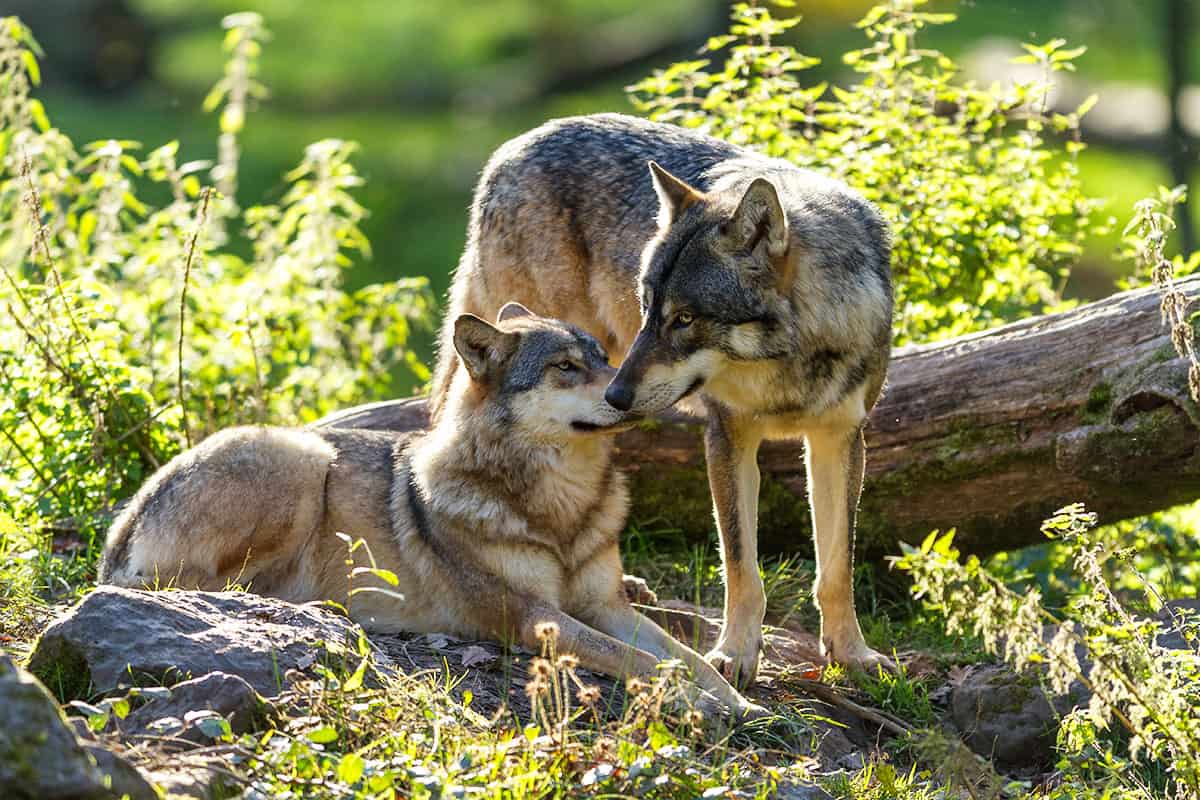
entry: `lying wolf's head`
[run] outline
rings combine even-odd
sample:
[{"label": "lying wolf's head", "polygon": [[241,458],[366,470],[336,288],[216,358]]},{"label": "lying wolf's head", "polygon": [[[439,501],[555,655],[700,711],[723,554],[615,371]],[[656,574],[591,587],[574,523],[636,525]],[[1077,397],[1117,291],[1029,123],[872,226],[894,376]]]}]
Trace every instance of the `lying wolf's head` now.
[{"label": "lying wolf's head", "polygon": [[606,351],[592,336],[559,320],[537,316],[519,303],[508,303],[500,311],[495,325],[469,313],[456,318],[453,344],[470,379],[470,391],[477,393],[479,402],[497,423],[507,425],[534,439],[559,442],[566,436],[616,432],[631,416],[613,407],[604,400],[604,391],[617,371],[609,365]]},{"label": "lying wolf's head", "polygon": [[774,184],[762,177],[724,192],[701,193],[651,161],[650,168],[660,203],[659,234],[644,251],[640,280],[642,327],[605,397],[615,408],[649,413],[669,407],[705,384],[728,360],[745,361],[770,357],[765,333],[775,325],[773,310],[783,298],[779,291],[790,283],[788,222]]}]

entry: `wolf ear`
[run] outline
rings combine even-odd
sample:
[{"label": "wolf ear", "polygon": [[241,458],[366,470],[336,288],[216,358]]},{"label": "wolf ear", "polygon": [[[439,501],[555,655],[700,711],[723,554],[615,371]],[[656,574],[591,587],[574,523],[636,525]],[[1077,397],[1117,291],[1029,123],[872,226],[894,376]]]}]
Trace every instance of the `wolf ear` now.
[{"label": "wolf ear", "polygon": [[486,321],[472,314],[463,314],[456,319],[453,340],[455,349],[473,380],[481,381],[486,380],[490,372],[505,362],[514,350],[516,343],[516,335],[501,331]]},{"label": "wolf ear", "polygon": [[673,175],[654,161],[650,160],[648,164],[654,187],[660,202],[660,221],[664,219],[668,221],[685,208],[700,199],[703,194],[682,180]]},{"label": "wolf ear", "polygon": [[768,255],[773,258],[779,258],[786,254],[789,244],[787,219],[774,184],[763,178],[756,178],[747,189],[736,211],[726,227],[727,234],[737,246],[751,252],[765,242]]},{"label": "wolf ear", "polygon": [[503,306],[498,313],[497,318],[497,324],[522,317],[529,316],[533,316],[533,312],[518,302],[510,301]]}]

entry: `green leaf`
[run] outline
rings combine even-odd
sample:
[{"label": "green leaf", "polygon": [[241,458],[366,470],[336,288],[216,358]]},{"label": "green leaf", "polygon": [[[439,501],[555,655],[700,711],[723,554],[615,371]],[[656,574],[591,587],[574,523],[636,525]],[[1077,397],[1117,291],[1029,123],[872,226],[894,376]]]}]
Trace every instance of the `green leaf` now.
[{"label": "green leaf", "polygon": [[96,228],[97,224],[97,217],[94,211],[89,209],[80,217],[78,234],[80,250],[86,255],[90,252],[90,243],[92,235]]},{"label": "green leaf", "polygon": [[240,106],[227,106],[221,113],[219,125],[222,133],[227,134],[234,134],[238,133],[243,129],[244,123],[244,113]]},{"label": "green leaf", "polygon": [[357,567],[352,570],[351,576],[356,577],[365,574],[373,575],[393,587],[398,587],[399,580],[395,573],[385,569],[376,567]]},{"label": "green leaf", "polygon": [[206,113],[210,113],[218,107],[223,99],[227,91],[227,86],[226,81],[222,80],[213,87],[205,97],[202,103],[202,108]]},{"label": "green leaf", "polygon": [[339,735],[336,729],[331,726],[326,725],[309,732],[306,734],[306,738],[311,741],[318,744],[327,744],[336,741]]},{"label": "green leaf", "polygon": [[191,721],[207,738],[217,740],[232,740],[232,730],[228,720],[214,712],[209,712],[205,715]]},{"label": "green leaf", "polygon": [[373,657],[369,654],[361,659],[359,664],[355,671],[346,680],[342,685],[343,692],[353,692],[358,690],[362,687],[367,668]]},{"label": "green leaf", "polygon": [[957,530],[952,528],[943,535],[939,537],[933,547],[933,552],[948,557],[953,557],[953,550],[952,543]]},{"label": "green leaf", "polygon": [[99,732],[107,725],[110,715],[108,711],[98,707],[79,700],[71,700],[69,705],[82,713],[86,718],[89,729],[95,732]]},{"label": "green leaf", "polygon": [[36,58],[31,50],[21,50],[21,58],[31,83],[35,86],[39,86],[41,82],[41,77],[40,68]]},{"label": "green leaf", "polygon": [[31,97],[28,102],[28,108],[36,126],[43,132],[49,131],[52,127],[43,105],[40,100]]},{"label": "green leaf", "polygon": [[131,709],[129,701],[125,698],[116,698],[104,701],[103,705],[113,714],[119,719],[125,719],[128,715]]},{"label": "green leaf", "polygon": [[919,549],[922,554],[927,554],[931,552],[938,538],[940,531],[934,530],[923,539]]},{"label": "green leaf", "polygon": [[355,785],[362,777],[365,770],[365,762],[363,758],[357,754],[352,752],[344,755],[339,762],[337,768],[337,776],[340,781],[348,785]]},{"label": "green leaf", "polygon": [[647,727],[648,738],[648,742],[652,750],[656,751],[664,747],[673,746],[677,744],[677,740],[661,720],[655,720]]}]

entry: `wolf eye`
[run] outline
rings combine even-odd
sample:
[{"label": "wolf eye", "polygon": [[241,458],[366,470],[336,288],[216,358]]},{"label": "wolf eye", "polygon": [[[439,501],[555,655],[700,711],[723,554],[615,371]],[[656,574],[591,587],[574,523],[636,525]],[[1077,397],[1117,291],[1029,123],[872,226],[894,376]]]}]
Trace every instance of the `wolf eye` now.
[{"label": "wolf eye", "polygon": [[555,365],[558,369],[564,372],[570,372],[576,370],[577,368],[576,364],[568,360],[565,360]]},{"label": "wolf eye", "polygon": [[686,327],[692,324],[694,317],[692,313],[685,311],[683,311],[675,316],[675,325],[678,327]]}]

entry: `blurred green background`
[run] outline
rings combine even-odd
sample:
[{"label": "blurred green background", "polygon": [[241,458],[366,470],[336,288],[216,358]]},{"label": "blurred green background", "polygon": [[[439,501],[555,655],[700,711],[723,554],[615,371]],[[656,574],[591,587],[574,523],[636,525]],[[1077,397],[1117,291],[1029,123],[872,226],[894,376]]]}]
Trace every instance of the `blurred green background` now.
[{"label": "blurred green background", "polygon": [[[0,7],[26,18],[46,49],[43,99],[51,119],[80,143],[99,138],[137,138],[148,148],[178,138],[186,159],[214,157],[217,120],[199,111],[202,97],[222,73],[221,16],[244,9],[261,12],[274,36],[263,53],[260,78],[272,92],[246,122],[240,193],[246,198],[278,198],[284,173],[299,161],[305,143],[324,137],[352,138],[363,146],[357,164],[368,182],[360,197],[371,214],[364,227],[374,246],[374,260],[352,268],[350,286],[402,275],[427,275],[440,297],[462,246],[471,188],[490,151],[505,139],[550,117],[604,110],[632,111],[622,88],[655,68],[692,56],[708,36],[725,31],[729,3],[712,0],[94,0],[2,0]],[[1062,99],[1068,105],[1097,90],[1102,98],[1085,133],[1092,144],[1080,162],[1089,192],[1111,198],[1109,212],[1119,220],[1115,233],[1095,240],[1068,285],[1068,295],[1102,297],[1128,267],[1114,258],[1119,232],[1135,201],[1170,179],[1161,144],[1166,125],[1167,62],[1163,50],[1168,0],[934,0],[933,9],[956,12],[960,20],[929,33],[925,45],[942,49],[963,64],[968,75],[983,82],[1013,79],[1008,57],[1020,42],[1059,38],[1090,46]],[[801,51],[823,58],[811,81],[849,77],[838,55],[864,40],[852,25],[870,4],[867,0],[797,0],[795,11],[805,18],[790,34]],[[1200,76],[1200,48],[1188,47],[1184,70]]]}]

